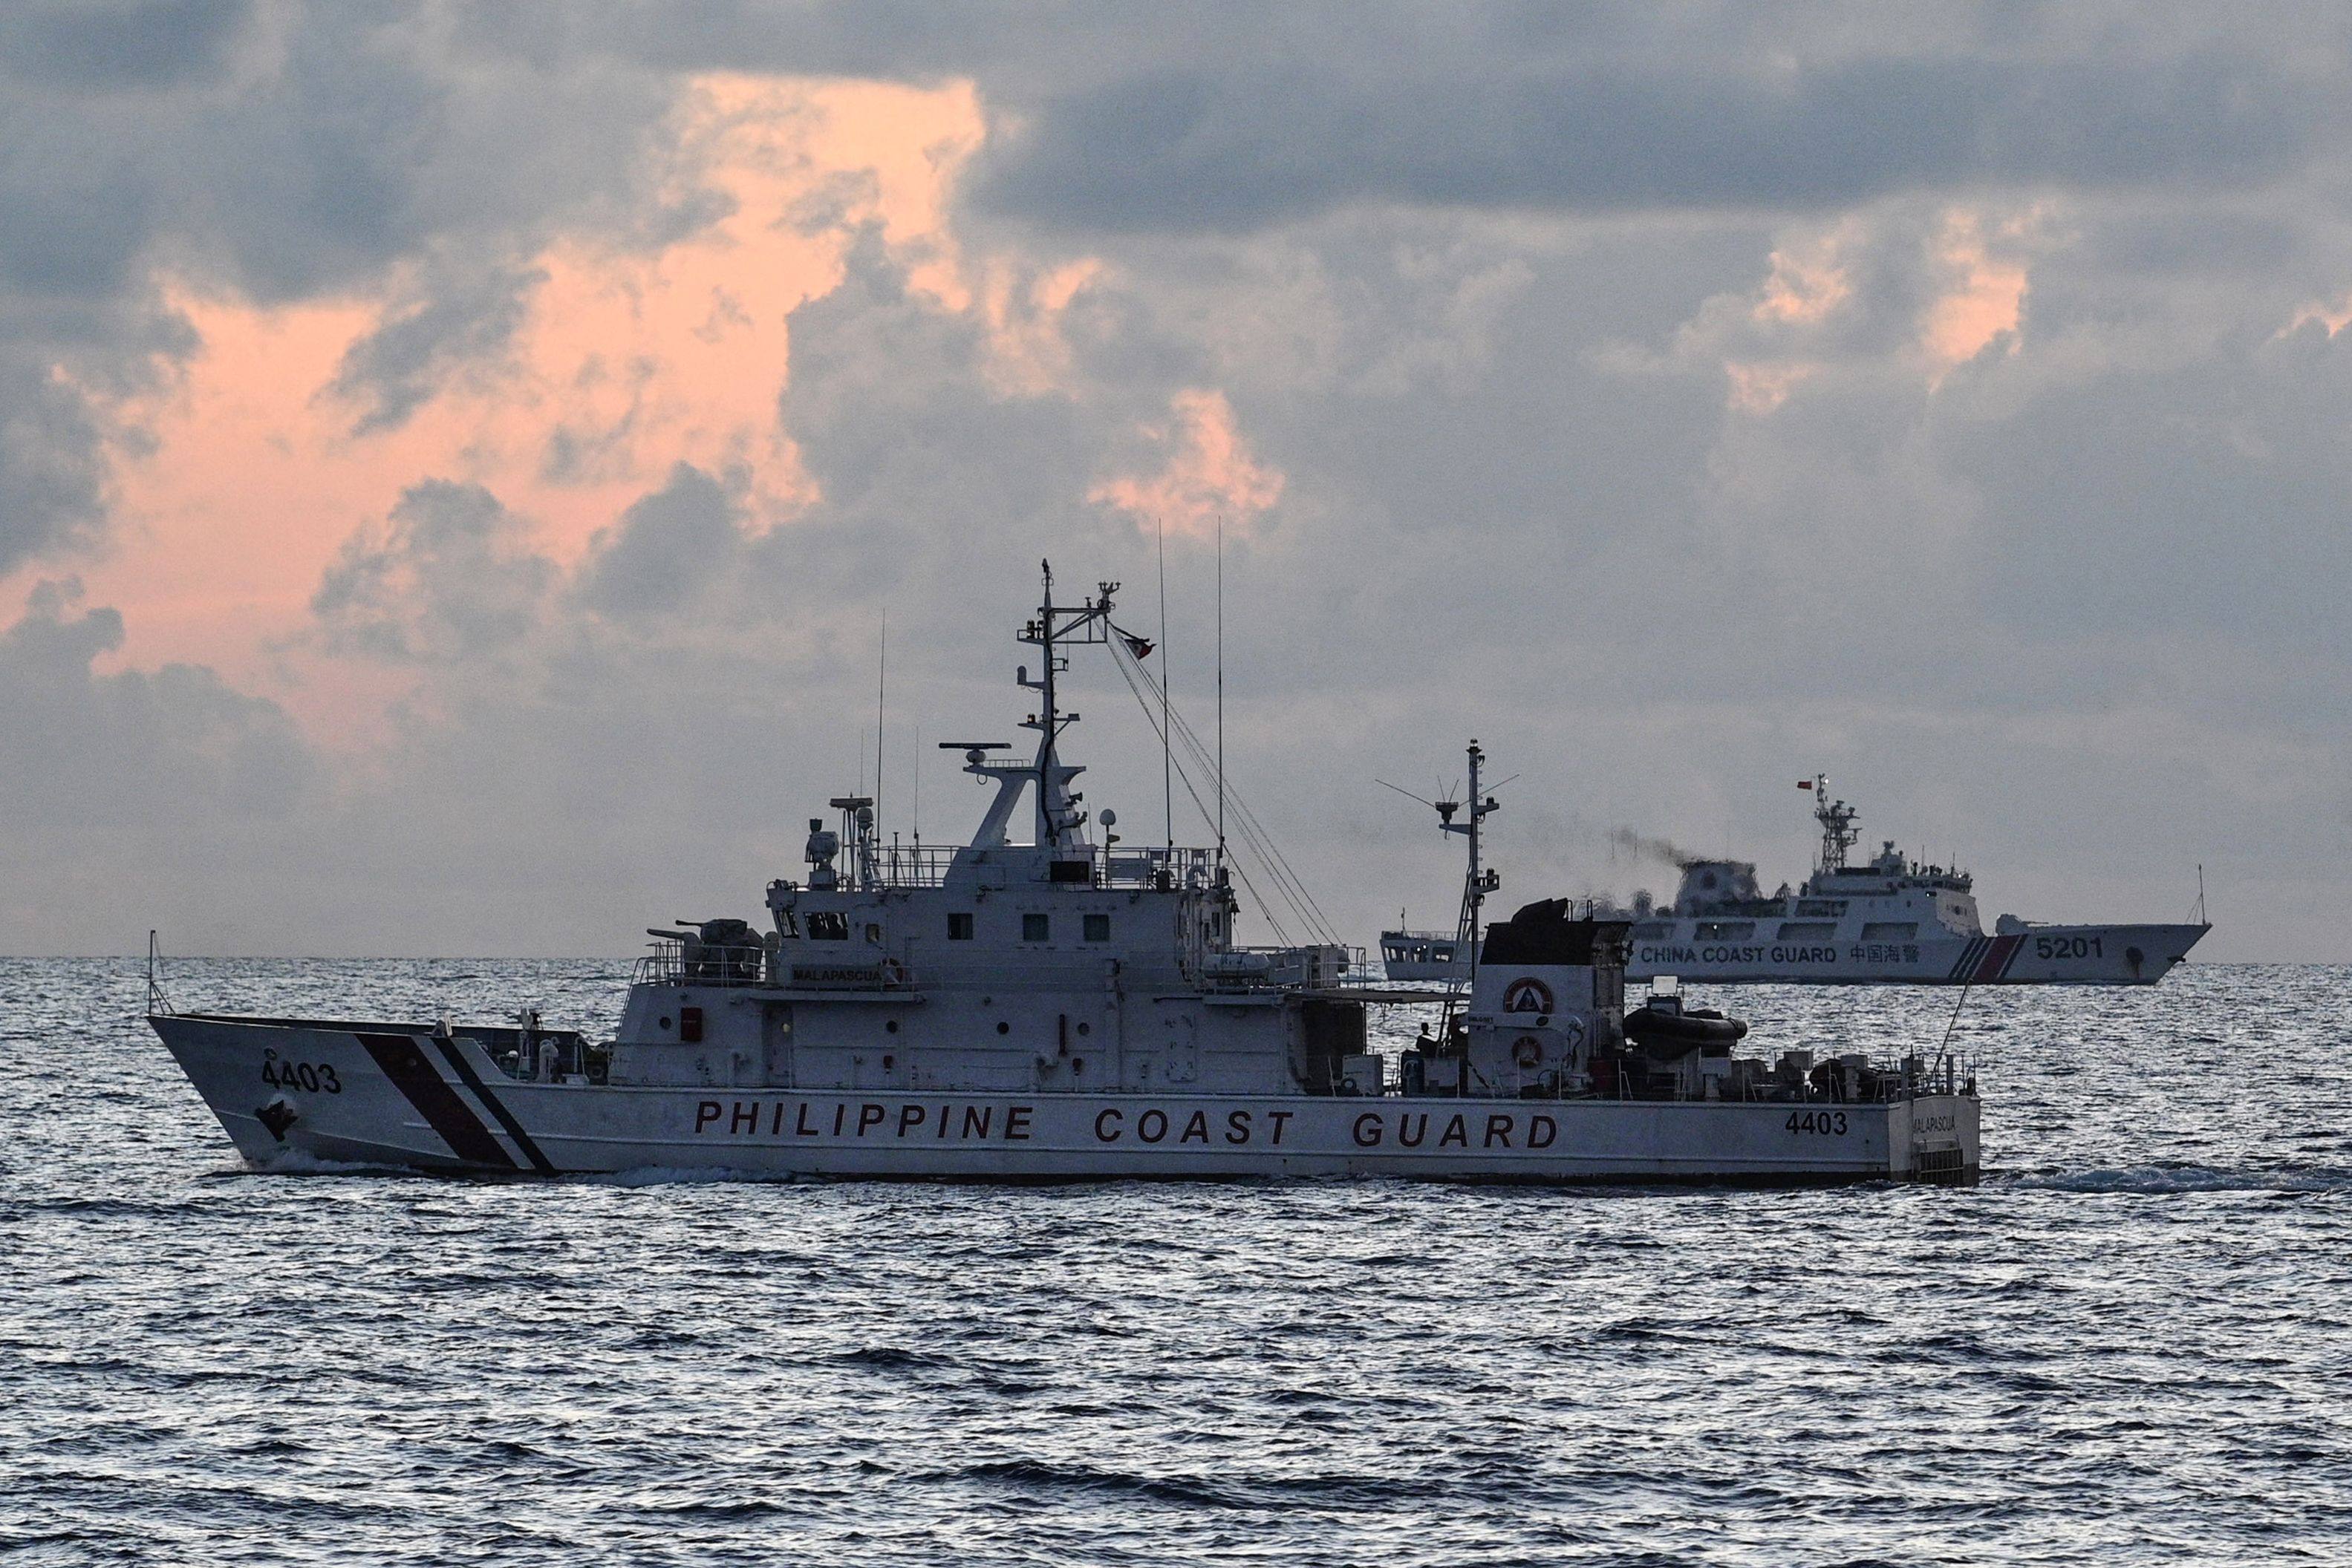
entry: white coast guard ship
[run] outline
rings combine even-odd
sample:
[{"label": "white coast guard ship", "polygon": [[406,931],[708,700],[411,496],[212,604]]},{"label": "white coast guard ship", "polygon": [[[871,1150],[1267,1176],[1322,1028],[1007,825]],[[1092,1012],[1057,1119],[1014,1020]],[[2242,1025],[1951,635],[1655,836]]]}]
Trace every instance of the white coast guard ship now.
[{"label": "white coast guard ship", "polygon": [[[1643,893],[1622,915],[1633,924],[1628,977],[1665,975],[1710,983],[1788,982],[1951,984],[2153,984],[2171,971],[2210,928],[2208,923],[2045,925],[2002,915],[1991,936],[1983,931],[1969,873],[1910,862],[1889,840],[1869,862],[1850,866],[1857,810],[1829,797],[1825,775],[1800,784],[1814,794],[1822,836],[1816,869],[1800,889],[1761,894],[1752,862],[1692,858],[1680,862],[1680,883],[1673,903],[1658,907]],[[1386,974],[1391,980],[1445,979],[1467,973],[1466,947],[1458,935],[1400,930],[1381,935]]]},{"label": "white coast guard ship", "polygon": [[[1972,1180],[1979,1163],[1975,1082],[1948,1057],[1887,1065],[1790,1051],[1774,1062],[1734,1054],[1745,1026],[1661,998],[1628,1013],[1621,982],[1627,926],[1545,902],[1489,927],[1474,982],[1400,1059],[1370,1049],[1365,1017],[1383,995],[1341,985],[1344,949],[1318,945],[1254,949],[1233,941],[1238,901],[1222,849],[1126,848],[1108,831],[1097,841],[1060,743],[1071,722],[1055,689],[1071,646],[1103,645],[1136,675],[1148,645],[1111,624],[1113,583],[1076,607],[1055,604],[1048,571],[1045,603],[1021,637],[1039,649],[1034,757],[999,758],[997,743],[962,745],[966,771],[997,791],[968,845],[901,853],[884,848],[868,798],[837,798],[843,829],[811,821],[806,879],[769,884],[770,930],[730,919],[667,931],[635,976],[615,1039],[598,1042],[522,1012],[517,1024],[311,1019],[173,1013],[151,1001],[152,1025],[245,1157],[263,1167],[338,1162],[499,1176],[697,1169],[758,1176],[1020,1178],[1364,1176],[1542,1182]],[[1495,879],[1473,876],[1469,917]]]}]

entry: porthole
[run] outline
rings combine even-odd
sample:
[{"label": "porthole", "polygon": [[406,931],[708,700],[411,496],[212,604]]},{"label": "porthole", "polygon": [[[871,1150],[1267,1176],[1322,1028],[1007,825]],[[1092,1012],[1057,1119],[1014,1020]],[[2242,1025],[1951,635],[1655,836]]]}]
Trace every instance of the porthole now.
[{"label": "porthole", "polygon": [[886,1032],[894,1034],[899,1030],[899,1022],[894,1019],[886,1021]]},{"label": "porthole", "polygon": [[659,1018],[657,1022],[660,1029],[666,1031],[672,1028],[673,1022],[670,1017],[664,1015]]},{"label": "porthole", "polygon": [[1076,1024],[1076,1032],[1082,1037],[1090,1034],[1090,1023],[1082,1020]]},{"label": "porthole", "polygon": [[999,1021],[996,1025],[996,1031],[1001,1035],[1009,1034],[1009,1023],[1005,1021]]},{"label": "porthole", "polygon": [[887,1072],[894,1070],[895,1064],[894,1055],[887,1054],[881,1058],[881,1064],[883,1071]]}]

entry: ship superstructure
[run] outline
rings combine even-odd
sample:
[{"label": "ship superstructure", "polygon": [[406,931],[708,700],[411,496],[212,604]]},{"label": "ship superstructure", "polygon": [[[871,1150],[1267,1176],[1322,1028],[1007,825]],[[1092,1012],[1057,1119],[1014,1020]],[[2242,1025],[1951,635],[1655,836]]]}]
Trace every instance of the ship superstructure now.
[{"label": "ship superstructure", "polygon": [[[1237,944],[1235,869],[1223,847],[1127,847],[1076,787],[1059,687],[1072,647],[1102,646],[1134,672],[1150,645],[1112,623],[1113,583],[1075,606],[1055,604],[1048,572],[1044,604],[1020,634],[1041,656],[1016,678],[1038,697],[1029,756],[993,741],[955,742],[966,772],[995,790],[968,843],[906,852],[885,842],[870,796],[843,795],[808,826],[804,875],[768,884],[769,930],[730,918],[654,928],[612,1041],[543,1027],[534,1012],[509,1025],[256,1019],[153,1010],[152,1025],[247,1159],[266,1166],[294,1158],[505,1175],[700,1168],[759,1176],[1047,1178],[1370,1175],[1550,1182],[1970,1180],[1978,1164],[1975,1085],[1950,1058],[1738,1058],[1738,1029],[1662,997],[1628,1013],[1622,990],[1628,925],[1542,901],[1485,930],[1485,967],[1401,1055],[1372,1049],[1367,1009],[1404,998],[1345,984],[1346,950],[1332,943]],[[1474,852],[1471,897],[1494,890]]]}]

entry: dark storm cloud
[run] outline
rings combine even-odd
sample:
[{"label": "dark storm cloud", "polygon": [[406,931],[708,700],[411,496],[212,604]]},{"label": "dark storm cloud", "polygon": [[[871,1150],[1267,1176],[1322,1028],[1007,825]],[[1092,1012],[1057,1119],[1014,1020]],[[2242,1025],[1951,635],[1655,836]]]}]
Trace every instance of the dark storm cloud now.
[{"label": "dark storm cloud", "polygon": [[0,72],[43,88],[116,89],[176,86],[217,72],[253,9],[250,0],[20,0],[0,15]]},{"label": "dark storm cloud", "polygon": [[[516,63],[453,57],[438,44],[437,7],[306,6],[264,72],[183,127],[184,140],[155,155],[173,189],[159,240],[180,265],[194,265],[264,300],[303,297],[373,277],[390,262],[421,256],[466,260],[528,253],[558,218],[615,201],[644,171],[637,156],[647,127],[669,107],[670,85],[636,72],[582,68],[552,76]],[[470,287],[466,270],[451,266],[443,276]]]},{"label": "dark storm cloud", "polygon": [[464,36],[486,52],[537,60],[618,58],[667,69],[747,69],[977,80],[1001,121],[971,194],[982,207],[1050,225],[1108,231],[1255,230],[1356,203],[1583,213],[1675,208],[1817,211],[1908,191],[1958,191],[1994,183],[2091,187],[2261,181],[2305,165],[2346,131],[2340,28],[2321,11],[2268,7],[2239,17],[2048,6],[1500,5],[1055,6],[1003,4],[950,8],[711,0],[659,7],[541,0],[467,13]]},{"label": "dark storm cloud", "polygon": [[1496,56],[1454,76],[1410,74],[1368,82],[1298,68],[1154,72],[1038,105],[992,161],[981,199],[1020,215],[1106,229],[1256,228],[1352,202],[1592,212],[1685,207],[1816,211],[1906,191],[1994,183],[2095,185],[2164,181],[2254,181],[2298,165],[2338,118],[2327,95],[2256,58],[2213,55],[2148,66],[1872,58],[1759,78],[1727,60],[1675,69],[1566,63],[1538,69]]}]

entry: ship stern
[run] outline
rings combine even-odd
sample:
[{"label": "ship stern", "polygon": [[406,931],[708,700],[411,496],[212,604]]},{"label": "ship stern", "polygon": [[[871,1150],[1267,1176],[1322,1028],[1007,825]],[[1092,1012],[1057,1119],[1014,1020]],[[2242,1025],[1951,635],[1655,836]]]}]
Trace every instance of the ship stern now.
[{"label": "ship stern", "polygon": [[1933,1185],[1976,1186],[1980,1173],[1980,1103],[1973,1093],[1925,1094],[1901,1103],[1900,1109],[1908,1114],[1895,1117],[1900,1135],[1890,1139],[1890,1152],[1897,1162],[1893,1174],[1900,1180]]}]

